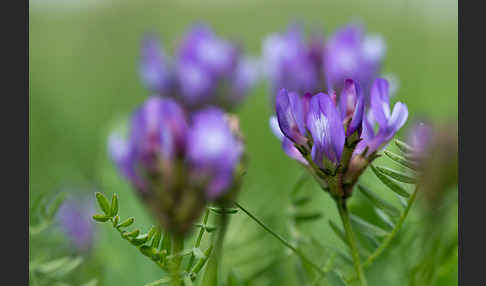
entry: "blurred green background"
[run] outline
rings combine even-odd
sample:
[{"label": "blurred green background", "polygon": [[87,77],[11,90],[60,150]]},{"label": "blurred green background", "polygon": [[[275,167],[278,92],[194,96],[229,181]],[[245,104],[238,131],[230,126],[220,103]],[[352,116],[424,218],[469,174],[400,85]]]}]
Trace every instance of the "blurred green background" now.
[{"label": "blurred green background", "polygon": [[[137,72],[140,41],[145,32],[152,31],[160,35],[165,47],[172,51],[184,31],[195,21],[206,21],[219,34],[238,41],[250,55],[260,56],[262,38],[270,33],[284,30],[290,21],[300,20],[308,30],[317,29],[327,36],[338,27],[352,20],[363,20],[369,32],[381,33],[387,42],[387,54],[383,70],[384,74],[393,73],[399,78],[399,89],[393,100],[405,101],[410,111],[409,121],[398,136],[404,136],[414,117],[425,116],[439,122],[446,120],[457,122],[458,60],[457,1],[450,0],[408,1],[264,1],[224,0],[198,1],[183,0],[175,1],[145,0],[131,1],[31,0],[29,27],[29,136],[30,172],[29,191],[31,196],[41,192],[55,192],[69,186],[91,185],[109,195],[116,191],[120,198],[121,217],[136,216],[138,226],[148,227],[152,221],[132,192],[128,184],[117,174],[106,154],[106,140],[109,129],[150,95],[141,85]],[[239,112],[241,127],[245,135],[250,167],[238,200],[285,237],[289,237],[285,220],[291,186],[304,171],[285,155],[268,127],[268,119],[271,114],[267,82],[261,82],[246,99]],[[94,248],[82,273],[99,279],[101,285],[141,285],[163,277],[163,273],[118,236],[109,226],[99,225]],[[273,252],[282,250],[281,246],[241,213],[232,218],[225,246],[225,271],[232,269],[240,277],[247,277],[271,262]],[[312,209],[324,211],[324,218],[304,227],[303,232],[309,233],[326,244],[343,245],[329,229],[327,219],[337,220],[337,213],[330,197],[309,180],[305,190],[313,194]],[[390,254],[377,262],[369,271],[369,285],[405,285],[403,266],[405,258],[390,249]],[[255,281],[255,285],[298,285],[293,269],[294,260],[287,257]],[[457,285],[457,259],[445,268],[439,285]],[[445,222],[452,237],[457,235],[457,205]],[[421,221],[420,213],[415,206],[406,224],[412,228]],[[365,208],[359,195],[350,204],[357,212]],[[367,170],[363,182],[376,185],[376,178]],[[95,188],[86,188],[85,192],[92,196]],[[379,158],[378,162],[388,164],[388,160]],[[390,194],[383,190],[382,195],[388,198]]]}]

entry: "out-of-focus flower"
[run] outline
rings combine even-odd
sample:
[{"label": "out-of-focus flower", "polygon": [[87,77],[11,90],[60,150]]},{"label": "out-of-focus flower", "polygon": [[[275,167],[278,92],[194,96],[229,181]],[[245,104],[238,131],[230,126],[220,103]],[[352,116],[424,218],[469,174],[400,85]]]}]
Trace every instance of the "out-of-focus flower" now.
[{"label": "out-of-focus flower", "polygon": [[419,175],[418,186],[424,194],[426,201],[430,207],[440,206],[444,196],[453,186],[457,185],[458,177],[458,160],[457,156],[458,148],[457,125],[448,123],[437,125],[433,125],[429,123],[417,122],[410,130],[408,138],[408,143],[412,149],[412,153],[407,154],[407,158],[416,164]]},{"label": "out-of-focus flower", "polygon": [[324,84],[321,73],[322,71],[323,39],[314,37],[306,44],[301,29],[295,25],[289,27],[285,33],[277,33],[269,35],[264,41],[262,49],[263,65],[264,72],[270,81],[272,88],[272,95],[282,88],[302,94],[309,92],[314,93],[323,90]]},{"label": "out-of-focus flower", "polygon": [[314,34],[307,42],[298,26],[290,26],[285,33],[277,33],[269,35],[263,42],[262,54],[265,74],[272,87],[272,94],[276,94],[279,89],[284,88],[302,95],[308,92],[314,94],[319,92],[326,91],[330,94],[335,93],[339,96],[344,86],[345,79],[350,78],[359,83],[365,93],[365,104],[369,103],[368,94],[372,82],[379,74],[381,66],[387,48],[384,41],[380,35],[365,35],[363,26],[357,24],[350,24],[337,31],[327,40]]},{"label": "out-of-focus flower", "polygon": [[[389,90],[388,83],[385,79],[378,78],[374,82],[371,88],[370,96],[370,108],[363,120],[362,140],[358,145],[355,152],[360,153],[367,150],[367,154],[371,154],[379,150],[389,142],[400,128],[404,125],[408,117],[408,109],[406,105],[400,102],[396,103],[392,112],[391,110],[389,100]],[[378,126],[378,130],[374,131],[376,126]]]},{"label": "out-of-focus flower", "polygon": [[368,91],[372,82],[378,75],[386,50],[385,42],[380,35],[365,35],[363,27],[357,24],[350,24],[335,32],[326,43],[324,55],[324,64],[323,66],[328,90],[340,91],[343,86],[344,79],[351,78],[360,83],[364,90]]},{"label": "out-of-focus flower", "polygon": [[71,195],[71,196],[65,199],[57,214],[57,218],[62,230],[73,244],[77,251],[84,252],[88,251],[92,247],[94,236],[94,225],[92,221],[92,216],[95,212],[93,201],[84,197]]},{"label": "out-of-focus flower", "polygon": [[235,130],[235,126],[221,110],[215,107],[209,107],[194,114],[191,118],[174,100],[153,95],[133,115],[129,139],[126,140],[116,133],[111,135],[109,141],[109,153],[123,175],[129,179],[138,193],[154,212],[162,225],[174,233],[183,234],[188,230],[208,201],[217,200],[233,189],[238,189],[234,185],[238,180],[237,169],[241,167],[244,146],[242,140]]},{"label": "out-of-focus flower", "polygon": [[169,93],[172,82],[172,76],[167,59],[167,57],[163,51],[156,37],[152,35],[147,35],[144,39],[142,43],[141,57],[139,69],[139,73],[142,81],[146,88],[153,92],[164,94]]},{"label": "out-of-focus flower", "polygon": [[209,105],[216,105],[226,109],[234,109],[246,95],[248,91],[255,83],[258,77],[258,69],[252,60],[243,56],[241,49],[233,43],[217,36],[210,28],[204,25],[195,25],[189,30],[178,47],[174,59],[169,59],[161,52],[154,38],[149,38],[144,41],[142,49],[141,72],[142,80],[149,89],[159,94],[173,97],[186,107],[192,109],[196,109]]}]

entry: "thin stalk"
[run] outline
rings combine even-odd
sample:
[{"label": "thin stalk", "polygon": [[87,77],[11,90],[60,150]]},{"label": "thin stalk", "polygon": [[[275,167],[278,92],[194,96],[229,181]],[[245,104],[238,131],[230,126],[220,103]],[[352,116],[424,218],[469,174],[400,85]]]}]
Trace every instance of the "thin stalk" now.
[{"label": "thin stalk", "polygon": [[[173,264],[171,268],[172,275],[173,277],[172,281],[172,285],[178,286],[181,282],[180,272],[180,268],[182,261],[183,256],[179,255],[176,255],[173,260]],[[173,238],[172,245],[173,248],[172,253],[175,255],[183,251],[184,247],[184,242],[183,238],[178,236],[174,236]]]},{"label": "thin stalk", "polygon": [[238,203],[236,202],[232,202],[253,220],[278,240],[285,246],[291,250],[297,255],[305,262],[312,266],[314,269],[318,271],[320,275],[325,276],[326,274],[320,267],[310,260],[299,250],[293,246],[283,238],[268,227],[261,221],[252,214]]},{"label": "thin stalk", "polygon": [[[401,228],[412,206],[417,195],[418,188],[417,186],[409,199],[408,203],[404,211],[400,217],[395,227],[385,238],[382,243],[366,260],[363,264],[364,269],[365,268],[371,265],[377,257],[381,255],[383,251],[387,248],[393,239]],[[353,282],[358,277],[355,275],[350,278],[346,281],[349,283]]]},{"label": "thin stalk", "polygon": [[[203,235],[204,235],[205,229],[204,227],[201,227],[200,231],[196,240],[195,246],[193,247],[198,248],[199,248]],[[195,259],[195,257],[194,253],[192,253],[186,269],[188,273],[190,271]],[[205,214],[203,218],[203,225],[206,225],[208,220],[209,215],[209,211],[210,212],[208,208],[206,208]]]},{"label": "thin stalk", "polygon": [[354,266],[361,286],[367,286],[367,284],[362,265],[360,261],[359,254],[356,241],[351,225],[349,216],[349,212],[346,205],[346,201],[343,197],[339,197],[335,199],[339,212],[345,231],[346,237],[350,247],[352,255],[353,261]]}]

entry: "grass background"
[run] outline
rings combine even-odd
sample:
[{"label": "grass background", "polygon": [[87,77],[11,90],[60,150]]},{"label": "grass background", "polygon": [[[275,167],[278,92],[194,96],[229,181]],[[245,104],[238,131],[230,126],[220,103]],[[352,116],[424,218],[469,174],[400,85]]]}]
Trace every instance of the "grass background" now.
[{"label": "grass background", "polygon": [[[458,61],[457,1],[383,1],[255,1],[233,0],[192,1],[188,0],[170,1],[151,0],[127,1],[32,0],[30,7],[29,34],[29,120],[30,194],[69,189],[73,186],[87,186],[85,192],[91,195],[96,189],[108,194],[119,193],[121,217],[136,216],[138,225],[148,227],[152,221],[124,180],[120,178],[107,158],[106,145],[107,132],[121,118],[130,112],[149,95],[142,87],[136,71],[141,37],[146,31],[153,31],[160,35],[166,48],[172,51],[184,31],[195,21],[207,22],[220,34],[238,41],[250,55],[259,56],[262,39],[271,32],[282,31],[291,20],[302,21],[309,30],[316,29],[327,35],[351,20],[361,20],[370,32],[382,33],[387,43],[387,53],[383,73],[394,73],[399,79],[399,91],[393,99],[405,102],[410,109],[410,119],[404,129],[416,118],[425,116],[439,122],[446,120],[457,121]],[[285,218],[290,188],[303,171],[296,163],[286,157],[268,127],[268,119],[271,113],[267,83],[261,82],[250,94],[239,111],[241,127],[245,135],[249,161],[248,174],[238,200],[286,237]],[[107,226],[98,226],[97,239],[85,272],[97,276],[102,285],[141,285],[164,276],[152,263],[140,255]],[[240,214],[233,217],[226,242],[225,272],[232,268],[241,278],[249,275],[271,260],[273,251],[282,250],[277,241],[269,237],[244,216]],[[321,192],[313,182],[307,182],[306,191],[314,194],[311,208],[324,211],[324,220],[305,226],[304,231],[329,244],[342,245],[330,230],[326,221],[338,217],[330,197]],[[293,274],[293,259],[282,259],[278,266],[258,280],[258,285],[299,285]],[[370,285],[399,285],[400,271],[393,271],[401,258],[391,256],[396,262],[378,264],[370,270]],[[444,280],[443,285],[457,285],[457,273],[453,273]],[[363,209],[360,196],[356,196],[350,208]],[[364,183],[375,184],[376,180],[368,171],[363,179]],[[447,223],[457,232],[457,213]],[[408,224],[420,219],[419,214],[414,210]],[[256,236],[260,239],[250,243],[246,240]],[[380,191],[384,197],[391,196],[385,191]]]}]

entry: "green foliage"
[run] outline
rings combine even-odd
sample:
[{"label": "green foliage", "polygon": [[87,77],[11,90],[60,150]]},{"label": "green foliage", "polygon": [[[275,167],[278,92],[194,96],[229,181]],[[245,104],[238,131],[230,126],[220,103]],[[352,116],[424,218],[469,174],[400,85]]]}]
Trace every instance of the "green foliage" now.
[{"label": "green foliage", "polygon": [[[78,285],[71,281],[70,277],[73,272],[79,268],[85,259],[81,256],[71,255],[60,257],[52,257],[52,255],[42,253],[37,249],[31,249],[40,244],[48,244],[43,247],[54,247],[58,242],[51,240],[47,232],[48,229],[55,224],[55,219],[58,211],[64,201],[66,193],[59,193],[53,199],[44,194],[39,195],[33,202],[29,209],[29,218],[30,216],[29,228],[29,284],[34,286],[49,285],[61,285],[65,286],[74,285]],[[97,279],[93,279],[81,285],[84,286],[94,286],[98,285]]]}]

